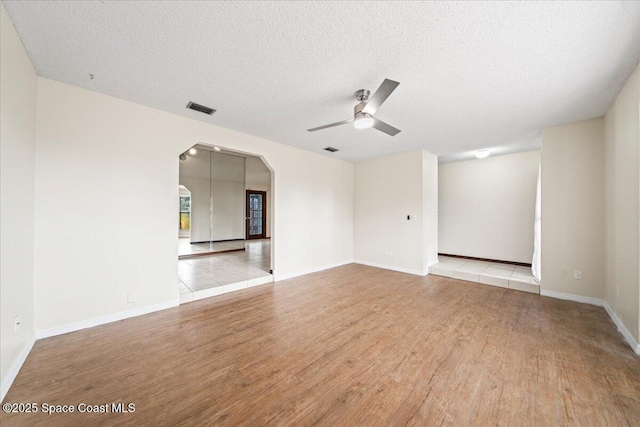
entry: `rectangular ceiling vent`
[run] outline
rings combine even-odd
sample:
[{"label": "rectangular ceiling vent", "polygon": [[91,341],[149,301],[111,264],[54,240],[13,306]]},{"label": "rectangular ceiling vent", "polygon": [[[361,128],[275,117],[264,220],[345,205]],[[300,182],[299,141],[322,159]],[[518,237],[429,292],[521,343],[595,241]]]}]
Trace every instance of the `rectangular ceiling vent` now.
[{"label": "rectangular ceiling vent", "polygon": [[339,151],[337,148],[331,147],[327,147],[323,149],[327,151],[328,151],[333,153]]},{"label": "rectangular ceiling vent", "polygon": [[187,108],[203,113],[210,115],[211,115],[217,110],[198,104],[193,102],[189,102],[187,106]]}]

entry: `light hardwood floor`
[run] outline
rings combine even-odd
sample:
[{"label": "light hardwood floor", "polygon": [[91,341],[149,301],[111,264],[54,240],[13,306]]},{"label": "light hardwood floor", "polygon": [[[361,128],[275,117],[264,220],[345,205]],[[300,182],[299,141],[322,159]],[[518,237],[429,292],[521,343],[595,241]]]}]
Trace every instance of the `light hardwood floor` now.
[{"label": "light hardwood floor", "polygon": [[640,358],[632,352],[602,308],[436,276],[420,277],[357,265],[350,265],[195,303],[137,318],[38,341],[4,402],[32,402],[60,404],[136,403],[134,414],[1,414],[1,425],[92,425],[169,426],[178,425],[402,425],[546,426],[575,425],[640,426]]}]

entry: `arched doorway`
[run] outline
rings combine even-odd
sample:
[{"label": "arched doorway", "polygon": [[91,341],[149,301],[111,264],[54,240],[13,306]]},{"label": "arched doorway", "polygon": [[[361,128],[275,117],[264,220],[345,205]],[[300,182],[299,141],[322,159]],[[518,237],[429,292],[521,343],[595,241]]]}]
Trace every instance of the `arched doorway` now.
[{"label": "arched doorway", "polygon": [[272,282],[273,200],[273,172],[262,157],[206,144],[198,144],[180,155],[179,178],[182,193],[189,192],[189,234],[184,231],[186,204],[184,198],[185,194],[181,195],[180,208],[181,227],[178,239],[178,286],[180,290],[180,302],[184,303],[262,284]]}]

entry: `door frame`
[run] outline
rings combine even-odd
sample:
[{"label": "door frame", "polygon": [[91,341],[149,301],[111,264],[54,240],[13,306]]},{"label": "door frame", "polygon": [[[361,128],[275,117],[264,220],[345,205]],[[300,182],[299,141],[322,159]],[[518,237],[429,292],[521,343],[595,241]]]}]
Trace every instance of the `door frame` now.
[{"label": "door frame", "polygon": [[[252,190],[246,190],[245,213],[245,240],[262,239],[266,238],[267,213],[266,204],[267,191]],[[249,231],[250,209],[250,194],[262,194],[262,234],[258,235],[250,235]]]}]

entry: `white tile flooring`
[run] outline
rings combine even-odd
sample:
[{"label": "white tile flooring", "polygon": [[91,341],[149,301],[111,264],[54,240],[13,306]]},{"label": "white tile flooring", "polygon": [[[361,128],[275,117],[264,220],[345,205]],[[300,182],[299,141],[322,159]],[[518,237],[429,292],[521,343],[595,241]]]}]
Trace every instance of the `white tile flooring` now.
[{"label": "white tile flooring", "polygon": [[539,294],[540,290],[539,284],[535,280],[530,267],[517,266],[508,264],[479,261],[451,257],[439,256],[439,263],[435,264],[429,268],[429,273],[463,280]]},{"label": "white tile flooring", "polygon": [[242,249],[245,245],[245,240],[238,240],[221,242],[205,243],[197,243],[193,244],[190,242],[190,238],[179,237],[178,252],[178,256],[194,254],[205,252],[223,251],[235,249]]},{"label": "white tile flooring", "polygon": [[179,275],[178,286],[180,290],[180,302],[184,303],[262,284],[273,282],[273,276],[270,272],[270,262],[271,244],[269,239],[253,240],[245,242],[245,251],[224,253],[178,261],[178,271]]}]

